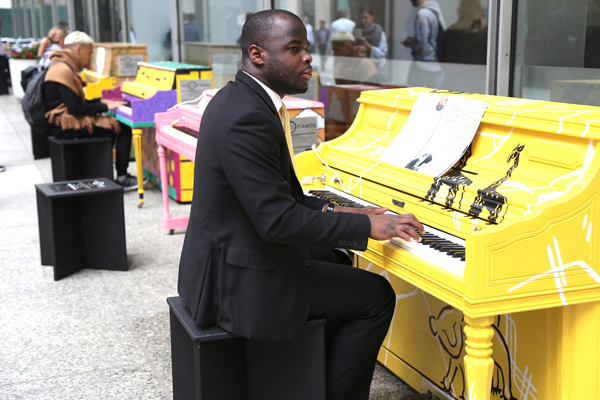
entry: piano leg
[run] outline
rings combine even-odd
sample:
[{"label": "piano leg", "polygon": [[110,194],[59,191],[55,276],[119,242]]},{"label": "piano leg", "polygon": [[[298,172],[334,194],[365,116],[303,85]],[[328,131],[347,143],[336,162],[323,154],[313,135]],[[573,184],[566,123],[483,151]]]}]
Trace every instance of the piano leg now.
[{"label": "piano leg", "polygon": [[466,337],[466,355],[464,359],[464,363],[466,372],[466,384],[465,391],[467,400],[489,400],[491,395],[492,376],[494,363],[491,357],[492,353],[492,340],[494,336],[494,332],[491,326],[494,321],[494,316],[476,318],[472,318],[465,316],[466,325],[464,330]]},{"label": "piano leg", "polygon": [[163,210],[163,229],[169,230],[169,234],[173,234],[175,229],[187,228],[189,219],[189,215],[171,217],[169,209],[169,184],[167,167],[166,150],[164,146],[157,143],[158,147],[157,151],[159,156],[160,174],[162,192]]},{"label": "piano leg", "polygon": [[168,182],[168,178],[166,156],[166,152],[164,147],[159,144],[157,150],[159,158],[160,172],[163,206],[163,229],[169,229],[172,234],[174,230],[169,227],[170,214],[169,207]]},{"label": "piano leg", "polygon": [[132,131],[135,157],[137,172],[138,187],[139,201],[138,208],[141,208],[143,205],[143,197],[144,193],[143,180],[143,175],[142,152],[142,147],[141,136],[144,130],[140,128],[133,128]]}]

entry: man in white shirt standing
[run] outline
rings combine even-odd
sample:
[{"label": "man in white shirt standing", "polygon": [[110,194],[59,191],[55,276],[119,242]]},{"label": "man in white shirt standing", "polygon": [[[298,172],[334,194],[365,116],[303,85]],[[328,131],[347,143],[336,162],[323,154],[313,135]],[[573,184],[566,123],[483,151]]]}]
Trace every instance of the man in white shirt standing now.
[{"label": "man in white shirt standing", "polygon": [[314,42],[315,44],[314,31],[313,26],[309,23],[309,19],[306,15],[303,19],[304,24],[307,32],[307,39],[309,43],[309,51],[310,53],[314,53]]}]

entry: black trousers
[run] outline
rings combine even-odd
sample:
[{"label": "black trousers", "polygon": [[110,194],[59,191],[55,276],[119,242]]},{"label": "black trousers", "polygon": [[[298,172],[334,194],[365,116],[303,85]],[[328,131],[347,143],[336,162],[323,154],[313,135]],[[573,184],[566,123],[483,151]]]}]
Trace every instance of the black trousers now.
[{"label": "black trousers", "polygon": [[313,292],[309,318],[326,318],[331,331],[327,345],[327,400],[367,400],[376,362],[378,352],[388,330],[393,314],[396,301],[395,294],[389,282],[383,277],[370,272],[346,265],[319,261],[311,261],[311,270],[313,278]]},{"label": "black trousers", "polygon": [[59,139],[83,139],[95,137],[109,137],[113,138],[113,144],[116,148],[116,153],[115,168],[118,176],[126,175],[130,157],[132,138],[132,131],[130,127],[119,122],[119,124],[121,129],[120,134],[113,130],[96,127],[91,135],[87,130],[77,130],[71,129],[67,130],[63,130],[56,126],[51,126],[50,135],[57,137]]}]

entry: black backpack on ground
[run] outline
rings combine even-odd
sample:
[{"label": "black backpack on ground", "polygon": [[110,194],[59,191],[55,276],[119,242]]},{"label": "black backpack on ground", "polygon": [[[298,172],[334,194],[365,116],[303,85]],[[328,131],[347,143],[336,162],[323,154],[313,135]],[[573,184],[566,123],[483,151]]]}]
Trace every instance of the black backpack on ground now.
[{"label": "black backpack on ground", "polygon": [[[45,115],[48,111],[45,103],[44,88],[44,81],[47,71],[46,69],[44,71],[36,73],[27,84],[27,89],[21,103],[24,116],[27,121],[33,129],[43,131],[49,128],[48,120]],[[61,63],[65,61],[57,61]]]}]

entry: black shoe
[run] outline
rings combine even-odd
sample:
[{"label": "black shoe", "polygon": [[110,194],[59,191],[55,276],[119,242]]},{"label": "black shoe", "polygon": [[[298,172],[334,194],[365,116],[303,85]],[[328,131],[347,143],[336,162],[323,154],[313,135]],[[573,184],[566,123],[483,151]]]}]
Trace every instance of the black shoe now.
[{"label": "black shoe", "polygon": [[123,187],[124,191],[130,191],[138,189],[138,183],[137,178],[129,174],[125,174],[127,175],[118,176],[116,180],[116,183]]}]

